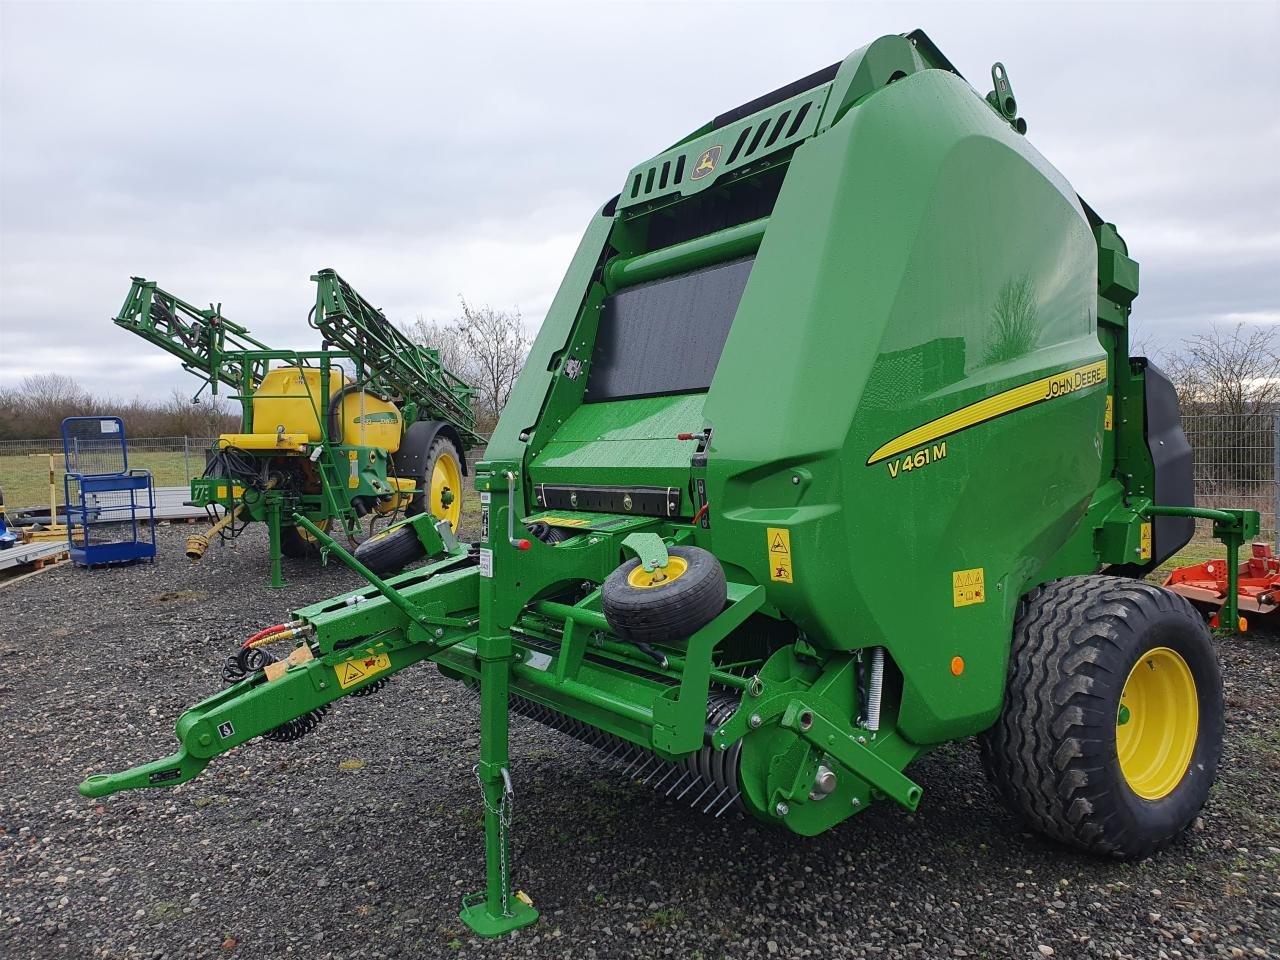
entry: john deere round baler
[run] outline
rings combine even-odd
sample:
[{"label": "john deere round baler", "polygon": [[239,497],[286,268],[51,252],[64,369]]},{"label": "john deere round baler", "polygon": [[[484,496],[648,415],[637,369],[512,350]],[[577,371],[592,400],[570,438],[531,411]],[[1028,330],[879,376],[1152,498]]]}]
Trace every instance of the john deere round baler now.
[{"label": "john deere round baler", "polygon": [[[981,97],[922,33],[880,38],[828,68],[725,113],[627,174],[621,191],[593,216],[475,476],[482,508],[479,543],[459,543],[427,514],[404,522],[349,555],[301,515],[293,519],[365,577],[370,586],[303,609],[253,638],[228,661],[229,687],[181,716],[177,755],[118,774],[89,776],[85,795],[191,780],[213,757],[252,738],[291,739],[311,729],[334,699],[379,688],[393,672],[423,659],[480,694],[480,778],[485,797],[487,884],[461,911],[476,932],[496,935],[537,918],[511,879],[508,717],[513,710],[590,743],[632,776],[711,816],[738,811],[803,835],[819,834],[884,797],[914,810],[924,791],[904,770],[930,746],[980,733],[986,765],[1000,794],[1036,830],[1101,855],[1139,858],[1174,840],[1202,806],[1218,765],[1223,715],[1220,675],[1205,625],[1184,599],[1137,578],[1185,544],[1195,515],[1209,517],[1228,544],[1256,532],[1257,514],[1192,507],[1190,455],[1168,379],[1128,349],[1128,323],[1139,272],[1122,239],[1030,144],[1003,66],[992,68],[993,92]],[[278,640],[293,644],[287,658],[268,652]]]}]

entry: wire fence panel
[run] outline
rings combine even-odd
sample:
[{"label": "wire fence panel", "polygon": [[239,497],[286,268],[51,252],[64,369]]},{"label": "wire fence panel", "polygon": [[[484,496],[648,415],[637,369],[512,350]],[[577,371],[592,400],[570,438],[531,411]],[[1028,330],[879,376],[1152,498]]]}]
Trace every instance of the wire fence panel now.
[{"label": "wire fence panel", "polygon": [[[1280,429],[1280,414],[1260,412],[1253,414],[1207,413],[1182,416],[1182,427],[1193,449],[1196,501],[1198,506],[1213,508],[1237,507],[1257,510],[1261,516],[1261,539],[1276,541],[1277,497],[1280,493],[1277,483],[1277,433]],[[1197,521],[1196,539],[1212,539],[1210,521]]]},{"label": "wire fence panel", "polygon": [[[48,456],[52,456],[57,501],[60,505],[63,499],[62,480],[64,460],[63,441],[59,438],[24,440],[0,440],[0,487],[4,492],[6,506],[13,508],[48,506],[50,500]],[[128,437],[129,467],[151,471],[155,487],[187,486],[192,478],[202,473],[205,465],[205,452],[216,438],[173,437],[145,438]]]},{"label": "wire fence panel", "polygon": [[[1263,540],[1277,540],[1277,503],[1280,487],[1277,483],[1277,435],[1280,431],[1280,414],[1265,412],[1251,415],[1200,413],[1184,415],[1181,422],[1194,454],[1194,473],[1197,505],[1208,507],[1243,507],[1260,511]],[[0,484],[10,507],[40,506],[49,504],[48,455],[53,455],[59,503],[62,497],[61,484],[63,445],[59,438],[35,440],[0,440]],[[128,440],[130,466],[151,470],[156,487],[184,486],[204,471],[206,450],[215,442],[215,438],[176,437],[132,438]],[[1209,522],[1197,520],[1197,540],[1212,540]]]}]

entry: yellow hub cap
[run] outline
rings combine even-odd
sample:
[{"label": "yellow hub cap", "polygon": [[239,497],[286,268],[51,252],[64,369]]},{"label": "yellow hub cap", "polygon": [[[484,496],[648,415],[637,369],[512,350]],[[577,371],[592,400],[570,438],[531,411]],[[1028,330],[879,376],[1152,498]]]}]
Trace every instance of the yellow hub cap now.
[{"label": "yellow hub cap", "polygon": [[638,565],[628,574],[627,581],[630,587],[641,589],[647,589],[659,587],[679,579],[688,569],[687,561],[679,556],[669,555],[667,567],[645,572],[643,564]]},{"label": "yellow hub cap", "polygon": [[449,452],[443,452],[438,457],[434,465],[430,479],[428,508],[430,513],[439,519],[446,520],[455,532],[461,519],[462,497],[461,471],[457,459]]},{"label": "yellow hub cap", "polygon": [[1148,800],[1157,800],[1171,793],[1181,782],[1190,764],[1198,734],[1198,701],[1195,680],[1186,662],[1180,654],[1166,646],[1150,649],[1137,661],[1127,678],[1117,713],[1116,744],[1121,770],[1129,786],[1138,796]]}]

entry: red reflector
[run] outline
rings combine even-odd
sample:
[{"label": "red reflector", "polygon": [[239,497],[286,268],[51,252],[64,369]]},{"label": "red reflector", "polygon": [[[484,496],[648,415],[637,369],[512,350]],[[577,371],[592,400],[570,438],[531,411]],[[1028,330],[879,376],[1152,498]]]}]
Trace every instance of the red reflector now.
[{"label": "red reflector", "polygon": [[677,439],[683,441],[693,440],[697,438],[697,435],[692,433],[681,433],[677,435]]}]

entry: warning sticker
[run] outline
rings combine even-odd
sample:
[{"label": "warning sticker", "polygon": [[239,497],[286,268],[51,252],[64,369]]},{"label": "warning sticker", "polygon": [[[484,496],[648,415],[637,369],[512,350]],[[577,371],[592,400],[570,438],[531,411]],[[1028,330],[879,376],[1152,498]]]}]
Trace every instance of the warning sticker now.
[{"label": "warning sticker", "polygon": [[489,528],[490,506],[487,504],[483,504],[481,510],[481,541],[486,543],[489,539]]},{"label": "warning sticker", "polygon": [[953,571],[953,607],[959,607],[981,603],[985,602],[984,567],[965,570]]},{"label": "warning sticker", "polygon": [[479,572],[482,577],[492,578],[493,574],[493,553],[491,549],[483,548],[479,552]]},{"label": "warning sticker", "polygon": [[770,572],[770,581],[794,584],[791,548],[788,529],[769,527],[767,531],[767,555]]},{"label": "warning sticker", "polygon": [[345,689],[383,671],[388,670],[391,664],[389,658],[385,653],[372,656],[364,657],[345,661],[337,665],[335,669],[340,687]]},{"label": "warning sticker", "polygon": [[1151,559],[1152,553],[1152,526],[1151,522],[1145,522],[1140,525],[1140,559],[1145,560]]},{"label": "warning sticker", "polygon": [[1104,424],[1105,431],[1113,431],[1114,409],[1114,397],[1108,393],[1106,398]]},{"label": "warning sticker", "polygon": [[579,527],[587,526],[590,522],[587,518],[573,517],[546,516],[538,518],[540,521],[552,526]]}]

